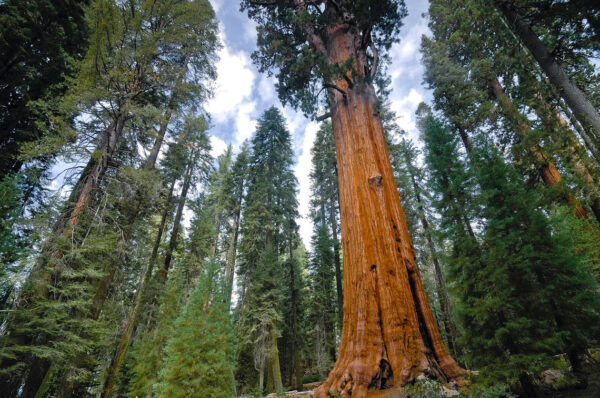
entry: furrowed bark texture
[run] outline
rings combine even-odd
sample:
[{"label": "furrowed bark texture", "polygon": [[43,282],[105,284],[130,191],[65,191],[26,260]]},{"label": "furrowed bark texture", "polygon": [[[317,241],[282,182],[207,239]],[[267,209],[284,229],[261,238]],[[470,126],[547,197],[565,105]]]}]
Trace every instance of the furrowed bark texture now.
[{"label": "furrowed bark texture", "polygon": [[554,56],[517,11],[509,0],[496,0],[495,3],[497,7],[502,13],[512,28],[515,33],[532,54],[550,81],[559,91],[561,95],[573,111],[576,117],[585,128],[592,129],[596,137],[600,137],[600,115],[584,93],[572,82]]},{"label": "furrowed bark texture", "polygon": [[[358,76],[351,85],[345,78],[335,82],[338,89],[330,90],[330,103],[337,155],[344,262],[344,314],[343,327],[337,362],[324,384],[317,389],[315,397],[327,397],[330,391],[345,396],[366,397],[369,391],[407,383],[423,373],[440,377],[459,378],[465,373],[447,352],[433,317],[420,277],[394,178],[381,123],[376,111],[376,95],[372,84]],[[331,62],[340,64],[349,59],[353,60],[355,70],[362,74],[367,68],[366,54],[360,35],[351,32],[346,25],[329,28],[327,48]]]}]

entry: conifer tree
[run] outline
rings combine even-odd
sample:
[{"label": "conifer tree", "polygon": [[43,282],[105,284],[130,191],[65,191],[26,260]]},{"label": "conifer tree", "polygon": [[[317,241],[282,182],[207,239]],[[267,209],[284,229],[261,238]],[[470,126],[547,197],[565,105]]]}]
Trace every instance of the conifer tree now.
[{"label": "conifer tree", "polygon": [[[67,91],[77,70],[77,64],[85,54],[89,31],[85,14],[89,0],[67,1],[25,1],[11,0],[0,3],[0,57],[3,61],[0,73],[0,129],[3,133],[0,139],[0,180],[20,170],[23,164],[22,149],[44,135],[57,133],[54,117],[70,118],[74,115],[62,108],[60,102],[61,98]],[[49,166],[53,153],[30,160],[30,166],[44,170]],[[25,181],[29,189],[39,186],[40,182],[30,178],[36,174],[27,172],[26,176],[31,177]]]},{"label": "conifer tree", "polygon": [[[94,228],[79,222],[91,220],[90,209],[98,205],[102,189],[106,188],[105,175],[118,175],[119,166],[131,161],[119,151],[134,148],[133,153],[137,152],[136,143],[124,141],[124,132],[130,128],[134,131],[149,106],[159,106],[170,97],[163,94],[172,89],[172,81],[177,77],[181,78],[182,64],[186,63],[193,72],[193,77],[184,79],[186,83],[193,83],[178,100],[178,105],[205,98],[209,92],[202,82],[203,78],[214,73],[211,61],[216,47],[214,13],[207,2],[162,2],[153,6],[143,2],[129,4],[134,8],[109,1],[97,1],[90,10],[90,19],[99,23],[93,25],[91,44],[74,87],[69,94],[78,111],[86,115],[75,127],[79,129],[89,129],[71,149],[73,157],[77,146],[84,149],[89,145],[95,146],[95,151],[73,189],[70,198],[70,203],[54,226],[56,238],[48,241],[21,294],[20,303],[28,303],[26,307],[18,309],[8,324],[8,332],[4,335],[6,353],[16,349],[19,355],[3,357],[3,366],[7,368],[5,390],[15,394],[21,384],[26,385],[26,394],[35,394],[51,362],[59,363],[65,360],[46,354],[42,360],[34,361],[40,352],[37,347],[51,346],[65,339],[74,343],[80,334],[85,335],[81,326],[67,326],[69,333],[63,332],[55,336],[42,326],[22,327],[24,320],[33,316],[29,310],[44,308],[30,303],[41,301],[51,306],[56,301],[65,301],[70,284],[75,282],[68,273],[72,269],[83,272],[82,265],[70,264],[70,251],[86,241],[86,237]],[[108,277],[120,261],[113,261],[112,265],[100,262],[106,269],[88,269],[83,280],[87,290],[68,312],[87,328],[92,328],[106,295],[93,293],[95,289],[109,290],[110,283],[103,283],[101,274],[109,270]],[[36,369],[30,368],[26,379],[22,379],[18,365],[32,361],[36,363]],[[177,16],[165,24],[153,24],[156,20],[170,15]],[[68,271],[65,275],[65,282],[61,280],[64,268]],[[89,297],[94,305],[89,306]],[[90,341],[92,346],[99,341]]]},{"label": "conifer tree", "polygon": [[326,376],[334,362],[336,346],[335,341],[335,329],[336,315],[331,309],[335,307],[333,288],[334,273],[333,242],[327,227],[323,221],[316,223],[312,239],[313,252],[311,256],[309,270],[310,288],[309,314],[311,341],[312,355],[317,372],[322,376]]},{"label": "conifer tree", "polygon": [[[284,119],[276,108],[270,107],[260,118],[256,132],[252,139],[252,152],[248,174],[248,187],[241,228],[243,238],[240,245],[241,260],[239,270],[241,285],[239,309],[241,318],[238,334],[244,338],[243,344],[252,350],[255,368],[259,373],[259,389],[263,387],[264,375],[275,391],[283,388],[277,340],[283,330],[284,316],[284,295],[288,294],[292,312],[286,326],[290,329],[291,346],[297,344],[297,314],[293,313],[298,298],[293,296],[297,277],[293,273],[297,266],[291,257],[296,232],[295,219],[297,212],[295,193],[297,183],[292,170],[293,158],[290,135],[286,128]],[[292,351],[290,360],[292,364],[300,362],[294,356],[299,354]],[[285,270],[286,261],[289,272]]]},{"label": "conifer tree", "polygon": [[224,182],[224,190],[227,195],[227,202],[226,206],[230,214],[231,220],[230,236],[225,271],[225,279],[227,284],[228,298],[230,304],[232,299],[234,277],[236,265],[238,240],[239,234],[241,215],[247,182],[248,176],[249,149],[246,141],[244,142],[233,164],[230,172]]},{"label": "conifer tree", "polygon": [[210,398],[217,398],[234,395],[234,384],[233,375],[235,359],[235,351],[233,329],[228,309],[225,287],[218,273],[218,263],[211,260],[201,272],[197,283],[181,313],[174,324],[174,332],[167,344],[157,387],[157,396],[182,397],[196,396]]},{"label": "conifer tree", "polygon": [[527,378],[524,374],[546,363],[551,353],[568,352],[574,372],[579,372],[577,355],[597,333],[599,300],[595,283],[568,240],[559,241],[552,234],[547,218],[537,207],[536,193],[525,189],[522,179],[514,169],[504,161],[494,148],[482,142],[479,146],[477,172],[481,183],[482,216],[487,220],[482,240],[486,250],[482,258],[483,267],[474,271],[478,282],[471,293],[476,299],[462,309],[474,322],[465,332],[472,349],[471,353],[493,371],[513,381],[519,379],[528,394]]},{"label": "conifer tree", "polygon": [[[545,191],[553,198],[571,203],[576,213],[583,218],[587,218],[587,207],[579,202],[582,197],[589,198],[589,204],[595,215],[599,212],[600,198],[596,183],[598,175],[586,152],[557,109],[550,104],[556,100],[552,87],[544,80],[542,71],[531,67],[533,61],[527,52],[512,46],[514,37],[498,14],[481,2],[445,1],[431,2],[430,10],[433,41],[424,37],[422,47],[426,68],[426,81],[433,87],[436,107],[444,112],[460,135],[468,150],[473,145],[468,143],[468,135],[484,129],[487,123],[498,124],[500,117],[504,119],[503,127],[507,134],[498,134],[502,128],[492,130],[502,142],[509,143],[524,172],[528,174],[537,172],[544,184],[552,188]],[[468,15],[481,15],[486,17],[471,21]],[[529,120],[527,113],[537,114],[537,120]],[[577,190],[573,191],[573,183],[577,184]]]},{"label": "conifer tree", "polygon": [[311,149],[312,163],[311,178],[313,197],[311,202],[313,222],[328,225],[330,229],[334,253],[335,275],[335,282],[337,298],[336,307],[339,332],[341,333],[343,314],[342,272],[339,233],[339,190],[337,184],[337,167],[334,138],[331,123],[325,122],[319,129],[315,138],[315,143]]},{"label": "conifer tree", "polygon": [[[171,236],[165,254],[163,265],[155,277],[160,281],[164,282],[171,265],[174,252],[181,238],[180,236],[181,222],[189,191],[193,184],[201,183],[207,179],[211,167],[210,144],[206,131],[208,127],[204,117],[187,117],[178,138],[178,142],[172,146],[166,160],[178,163],[184,173],[181,190],[177,203],[177,207],[173,221]],[[132,334],[139,320],[141,307],[148,298],[150,279],[152,275],[155,258],[151,258],[149,265],[144,271],[136,297],[134,305],[131,309],[124,326],[122,335],[112,361],[110,372],[105,384],[104,396],[108,397],[111,393],[115,377],[117,377],[131,339]],[[160,284],[154,286],[154,295],[159,295],[162,291]]]},{"label": "conifer tree", "polygon": [[[463,300],[459,305],[466,306],[471,305],[471,293],[473,289],[472,284],[477,282],[471,276],[473,270],[481,267],[481,252],[480,243],[472,227],[472,222],[477,220],[479,216],[479,207],[475,200],[476,179],[465,158],[459,154],[459,138],[451,132],[451,129],[435,116],[423,105],[418,109],[419,125],[424,143],[425,162],[428,172],[428,187],[433,196],[432,205],[442,216],[438,226],[450,246],[447,263],[449,270],[449,277],[452,282],[459,280],[462,282],[456,287],[462,294]],[[461,318],[460,326],[465,329],[471,328],[470,318]]]},{"label": "conifer tree", "polygon": [[[598,315],[598,299],[593,280],[589,278],[589,270],[572,246],[567,248],[570,240],[558,241],[553,235],[548,219],[539,209],[539,196],[533,191],[527,190],[523,179],[512,166],[506,163],[497,150],[480,139],[474,145],[472,169],[468,169],[458,152],[457,138],[452,136],[449,128],[431,114],[422,120],[427,162],[431,174],[430,185],[440,196],[436,203],[438,211],[443,215],[442,226],[446,226],[446,236],[453,241],[450,265],[450,278],[461,301],[458,309],[462,326],[462,343],[465,348],[465,360],[486,370],[487,377],[512,384],[520,383],[528,396],[535,394],[529,375],[545,368],[554,353],[572,350],[576,364],[578,352],[596,333],[594,320]],[[470,207],[456,207],[456,201],[467,197],[476,206],[469,213],[477,215],[484,231],[477,237],[466,228],[459,215]],[[478,195],[464,183],[477,180],[480,190]],[[574,316],[568,324],[561,320],[563,316]]]}]

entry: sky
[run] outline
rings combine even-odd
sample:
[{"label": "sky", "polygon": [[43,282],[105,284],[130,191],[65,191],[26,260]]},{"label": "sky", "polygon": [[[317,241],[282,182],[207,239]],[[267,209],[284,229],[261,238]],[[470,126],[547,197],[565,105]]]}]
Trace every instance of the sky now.
[{"label": "sky", "polygon": [[[287,121],[287,126],[293,138],[293,147],[295,159],[295,174],[299,183],[298,197],[300,217],[297,221],[300,227],[300,234],[306,247],[310,248],[312,225],[309,217],[311,157],[310,153],[318,127],[317,122],[312,122],[291,108],[282,106],[275,90],[274,79],[260,73],[250,58],[256,44],[256,25],[239,8],[239,0],[210,0],[220,22],[220,33],[222,44],[217,65],[218,77],[215,86],[215,95],[206,106],[212,118],[211,141],[215,155],[224,151],[229,143],[236,150],[244,140],[251,137],[255,130],[258,118],[268,108],[274,105],[281,110]],[[414,141],[417,136],[414,112],[421,101],[430,102],[431,93],[422,86],[423,72],[419,50],[421,36],[428,33],[427,20],[421,15],[427,10],[428,2],[424,0],[406,0],[408,15],[404,20],[399,42],[393,46],[390,53],[391,61],[388,71],[392,78],[391,106],[398,116],[397,123]]]}]

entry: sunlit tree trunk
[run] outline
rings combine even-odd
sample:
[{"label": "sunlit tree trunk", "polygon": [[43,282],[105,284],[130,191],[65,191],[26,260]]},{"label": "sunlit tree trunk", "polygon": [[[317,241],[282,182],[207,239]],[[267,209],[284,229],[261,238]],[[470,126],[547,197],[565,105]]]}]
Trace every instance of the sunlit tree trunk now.
[{"label": "sunlit tree trunk", "polygon": [[346,396],[365,397],[369,389],[379,389],[394,385],[404,385],[423,373],[443,378],[460,378],[464,372],[447,352],[432,314],[415,261],[415,257],[396,186],[384,136],[382,123],[377,111],[375,89],[364,74],[367,67],[366,52],[360,36],[343,24],[328,29],[326,48],[332,63],[341,64],[352,59],[354,69],[359,75],[353,78],[349,72],[346,78],[337,80],[329,91],[330,105],[337,152],[338,174],[344,260],[344,321],[337,361],[324,384],[316,391],[316,397],[327,397],[330,391]]}]

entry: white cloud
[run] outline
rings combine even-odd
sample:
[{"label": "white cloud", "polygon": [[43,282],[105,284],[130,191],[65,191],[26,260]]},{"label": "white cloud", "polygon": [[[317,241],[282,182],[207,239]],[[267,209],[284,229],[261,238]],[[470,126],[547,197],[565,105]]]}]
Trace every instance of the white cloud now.
[{"label": "white cloud", "polygon": [[215,12],[218,12],[221,8],[222,7],[225,0],[210,0],[210,2]]},{"label": "white cloud", "polygon": [[237,107],[236,123],[236,127],[237,131],[234,138],[234,145],[236,148],[241,145],[244,140],[250,138],[252,134],[256,130],[257,121],[252,118],[251,115],[256,109],[256,102],[246,102]]},{"label": "white cloud", "polygon": [[244,26],[245,38],[250,44],[255,45],[257,41],[257,29],[256,31],[257,24],[255,21],[249,18],[245,18],[246,22],[245,21]]},{"label": "white cloud", "polygon": [[273,102],[277,99],[275,87],[275,79],[272,77],[268,77],[265,73],[260,80],[258,86],[258,94],[263,102]]},{"label": "white cloud", "polygon": [[309,216],[311,195],[310,182],[310,172],[312,167],[311,150],[314,143],[319,125],[313,121],[306,126],[302,147],[302,153],[298,158],[298,162],[295,169],[295,174],[299,184],[298,200],[300,217],[297,221],[299,225],[300,233],[302,240],[309,251],[311,248],[311,237],[313,228],[313,224]]},{"label": "white cloud", "polygon": [[211,151],[211,156],[215,158],[225,152],[227,148],[227,144],[221,139],[215,136],[211,135],[210,137]]},{"label": "white cloud", "polygon": [[[219,52],[219,60],[216,66],[218,75],[215,85],[215,95],[208,103],[206,108],[215,123],[222,126],[232,122],[236,130],[233,134],[232,142],[235,148],[252,135],[256,127],[256,122],[253,118],[257,105],[253,93],[257,78],[249,56],[245,51],[232,51],[227,45],[227,41],[224,35],[224,28],[220,25],[220,36],[223,47]],[[260,83],[263,90],[270,90],[263,77]],[[275,92],[271,86],[270,91]]]},{"label": "white cloud", "polygon": [[416,123],[415,112],[418,106],[423,100],[423,95],[414,88],[411,88],[408,95],[401,99],[391,101],[391,107],[397,116],[397,123],[400,128],[408,132],[415,141],[418,136],[418,132],[416,128]]},{"label": "white cloud", "polygon": [[218,77],[216,83],[215,91],[216,95],[208,102],[207,109],[216,122],[223,123],[229,118],[235,115],[239,106],[243,103],[248,101],[252,93],[252,89],[256,78],[251,68],[251,63],[249,57],[243,52],[231,52],[226,45],[219,52],[220,59],[217,64]]}]

